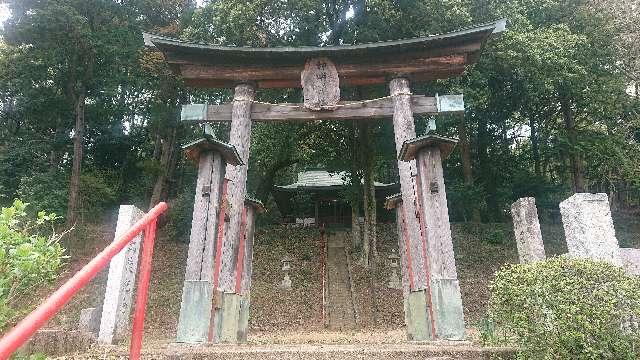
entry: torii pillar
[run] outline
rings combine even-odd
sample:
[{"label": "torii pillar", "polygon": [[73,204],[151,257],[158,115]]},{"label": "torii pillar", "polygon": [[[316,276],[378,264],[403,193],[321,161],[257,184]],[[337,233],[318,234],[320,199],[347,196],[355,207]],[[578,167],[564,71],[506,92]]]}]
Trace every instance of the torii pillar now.
[{"label": "torii pillar", "polygon": [[415,162],[417,167],[416,184],[417,208],[427,261],[427,279],[430,293],[429,304],[432,323],[435,327],[435,337],[439,339],[458,340],[463,340],[465,335],[465,328],[461,296],[454,256],[442,164],[442,160],[447,158],[458,141],[434,135],[426,135],[421,137],[405,141],[400,152],[400,160],[408,162]]},{"label": "torii pillar", "polygon": [[198,165],[198,172],[190,239],[177,335],[177,342],[198,343],[207,341],[210,325],[214,287],[214,260],[219,252],[217,246],[219,225],[224,223],[224,206],[227,189],[225,177],[225,166],[230,164],[237,165],[242,164],[236,149],[232,146],[208,137],[206,137],[182,146],[188,158]]},{"label": "torii pillar", "polygon": [[250,149],[251,125],[251,112],[253,101],[255,97],[255,85],[247,83],[243,83],[235,86],[234,98],[232,104],[232,111],[230,133],[230,144],[236,148],[241,161],[241,165],[226,164],[226,178],[228,182],[228,198],[226,209],[225,224],[220,228],[222,240],[219,246],[221,256],[216,256],[214,267],[214,292],[213,318],[208,336],[209,341],[216,343],[224,342],[235,343],[244,340],[237,333],[241,302],[236,282],[243,268],[238,266],[241,241],[245,235],[247,220],[247,213],[245,207],[247,172]]},{"label": "torii pillar", "polygon": [[213,343],[244,343],[247,339],[250,302],[250,291],[253,266],[253,248],[255,229],[255,220],[257,215],[265,211],[262,202],[248,198],[244,202],[241,218],[240,236],[238,246],[238,250],[234,258],[235,270],[232,292],[219,293],[219,300],[214,303],[215,320],[211,334]]},{"label": "torii pillar", "polygon": [[[435,321],[431,313],[428,274],[428,260],[421,232],[420,221],[417,205],[415,176],[416,172],[416,161],[398,161],[398,166],[402,201],[401,214],[403,229],[402,237],[405,243],[408,261],[406,267],[409,291],[405,292],[405,314],[410,314],[407,323],[407,335],[409,340],[419,341],[435,339],[434,327]],[[399,157],[404,142],[416,137],[415,127],[411,103],[411,92],[408,78],[394,78],[389,85],[394,107],[393,121],[396,150]]]}]

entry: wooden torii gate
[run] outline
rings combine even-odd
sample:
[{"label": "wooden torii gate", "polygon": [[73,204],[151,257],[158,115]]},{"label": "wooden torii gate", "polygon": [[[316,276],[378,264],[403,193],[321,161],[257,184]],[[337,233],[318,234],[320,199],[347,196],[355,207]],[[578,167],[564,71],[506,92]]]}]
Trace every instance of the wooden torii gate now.
[{"label": "wooden torii gate", "polygon": [[[200,164],[187,268],[178,331],[178,342],[241,342],[246,341],[250,286],[254,215],[260,204],[246,200],[246,181],[252,121],[297,121],[365,119],[391,117],[393,121],[401,188],[402,214],[399,218],[399,247],[402,255],[405,302],[405,318],[409,340],[464,339],[464,324],[461,299],[454,259],[441,164],[442,151],[455,145],[455,140],[436,137],[416,138],[414,114],[437,114],[445,112],[461,112],[465,109],[462,95],[428,97],[411,93],[410,83],[445,78],[462,74],[466,66],[477,61],[484,44],[491,35],[504,30],[507,21],[501,20],[450,33],[413,39],[347,46],[254,48],[217,46],[185,42],[160,36],[145,34],[145,42],[161,51],[174,72],[183,78],[187,85],[208,88],[234,88],[233,102],[223,105],[193,104],[183,106],[182,120],[193,122],[231,121],[230,145],[208,138],[189,144],[185,149]],[[268,104],[255,101],[255,88],[285,88],[303,87],[304,104]],[[384,98],[352,102],[340,102],[340,85],[371,85],[388,83],[390,95]]]}]

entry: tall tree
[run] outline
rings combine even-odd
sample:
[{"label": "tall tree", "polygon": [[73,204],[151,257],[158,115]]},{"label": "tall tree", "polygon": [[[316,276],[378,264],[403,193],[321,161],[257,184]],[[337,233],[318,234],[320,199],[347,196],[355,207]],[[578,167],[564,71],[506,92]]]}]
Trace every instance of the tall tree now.
[{"label": "tall tree", "polygon": [[[140,44],[139,36],[134,29],[125,8],[112,1],[93,1],[67,0],[43,2],[39,1],[9,1],[12,16],[5,26],[4,36],[9,44],[15,48],[20,62],[28,65],[19,68],[15,76],[53,84],[57,92],[63,95],[68,111],[73,117],[72,127],[73,153],[68,195],[67,222],[71,226],[79,220],[80,202],[80,178],[82,170],[86,129],[85,109],[88,97],[94,96],[105,88],[114,79],[105,75],[121,72],[123,67],[130,64]],[[32,62],[38,65],[39,74],[30,72]]]}]

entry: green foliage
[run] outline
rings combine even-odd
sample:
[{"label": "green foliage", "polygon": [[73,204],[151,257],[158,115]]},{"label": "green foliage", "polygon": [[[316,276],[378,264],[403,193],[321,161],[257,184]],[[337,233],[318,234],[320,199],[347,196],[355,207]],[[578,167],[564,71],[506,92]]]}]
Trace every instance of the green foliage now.
[{"label": "green foliage", "polygon": [[490,232],[486,238],[486,241],[491,244],[500,245],[505,243],[507,238],[505,231],[497,227],[491,232]]},{"label": "green foliage", "polygon": [[46,360],[47,356],[43,354],[39,353],[33,354],[26,354],[16,353],[10,358],[13,360]]},{"label": "green foliage", "polygon": [[[510,265],[499,271],[490,287],[489,317],[500,334],[501,342],[515,342],[522,350],[522,357],[528,359],[635,359],[640,355],[640,331],[637,322],[640,317],[640,279],[625,274],[621,268],[604,262],[564,257],[557,257],[531,264]],[[494,336],[490,328],[485,338]]]},{"label": "green foliage", "polygon": [[469,221],[471,218],[473,209],[483,210],[487,207],[484,201],[486,195],[481,186],[475,185],[467,185],[460,181],[457,181],[447,187],[447,198],[451,203],[450,212],[454,218],[465,221]]},{"label": "green foliage", "polygon": [[[471,166],[464,177],[458,149],[447,162],[445,170],[452,219],[467,220],[480,214],[485,222],[505,221],[509,204],[521,196],[534,196],[546,208],[553,208],[572,188],[572,178],[583,176],[588,190],[615,193],[640,190],[640,101],[623,91],[633,81],[638,82],[638,14],[622,0],[467,1],[457,0],[363,0],[207,1],[199,8],[194,0],[61,0],[57,1],[7,0],[11,15],[4,25],[0,53],[0,202],[6,204],[17,196],[62,215],[66,212],[69,174],[72,166],[76,100],[85,94],[84,109],[85,126],[82,188],[80,194],[97,194],[82,198],[86,211],[101,211],[119,202],[147,203],[157,178],[161,200],[174,199],[191,176],[179,154],[179,146],[202,132],[198,127],[188,128],[177,122],[180,103],[228,103],[230,90],[188,90],[176,79],[159,53],[143,50],[141,31],[224,45],[281,46],[356,44],[437,34],[504,17],[510,19],[505,33],[493,36],[483,49],[479,62],[456,79],[411,84],[415,94],[464,93],[466,108],[463,121],[468,135]],[[387,119],[369,122],[370,140],[364,141],[352,122],[260,123],[253,127],[248,184],[249,193],[270,205],[273,186],[291,181],[297,172],[313,166],[353,173],[345,198],[354,205],[361,201],[363,169],[373,169],[374,180],[385,183],[398,181],[392,124]],[[301,89],[259,89],[258,101],[277,102],[301,102]],[[387,96],[387,86],[341,88],[343,100]],[[458,137],[458,118],[438,117],[438,133]],[[371,146],[373,165],[359,158],[362,144]],[[216,136],[228,140],[228,124],[218,124]],[[583,166],[581,172],[570,166],[575,160]],[[415,118],[419,132],[425,119]],[[638,202],[630,198],[624,206]]]},{"label": "green foliage", "polygon": [[21,179],[17,194],[18,197],[31,204],[35,204],[38,208],[48,209],[62,216],[66,213],[68,188],[68,176],[58,172],[47,172],[43,173],[36,173],[30,176],[26,176]]},{"label": "green foliage", "polygon": [[0,330],[7,326],[20,311],[12,305],[17,299],[32,294],[35,288],[54,280],[62,265],[64,249],[59,244],[60,235],[45,229],[47,225],[51,225],[58,218],[54,213],[38,212],[35,218],[31,218],[27,213],[28,204],[16,199],[11,207],[2,207],[0,214]]},{"label": "green foliage", "polygon": [[[46,173],[36,173],[31,176],[22,178],[18,192],[19,197],[39,208],[50,209],[63,217],[66,212],[67,207],[68,181],[68,175],[58,172],[50,172]],[[107,209],[114,206],[116,202],[116,190],[115,185],[107,183],[110,179],[109,174],[97,172],[82,174],[81,181],[82,213],[87,214],[101,214]]]},{"label": "green foliage", "polygon": [[166,227],[168,237],[175,240],[188,243],[190,234],[191,227],[195,193],[195,186],[193,186],[193,191],[183,191],[173,200],[169,204],[168,221]]}]

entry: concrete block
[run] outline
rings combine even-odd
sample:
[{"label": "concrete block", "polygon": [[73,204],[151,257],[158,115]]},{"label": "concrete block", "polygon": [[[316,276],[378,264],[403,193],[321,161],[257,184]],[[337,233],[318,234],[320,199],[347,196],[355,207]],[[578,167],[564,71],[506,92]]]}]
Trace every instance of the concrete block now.
[{"label": "concrete block", "polygon": [[213,286],[210,281],[190,280],[184,281],[181,308],[177,332],[177,342],[184,343],[202,343],[208,340],[209,327],[211,314]]},{"label": "concrete block", "polygon": [[221,293],[220,308],[216,308],[214,323],[215,331],[213,343],[239,343],[238,335],[241,317],[241,302],[242,296],[234,293]]},{"label": "concrete block", "polygon": [[459,283],[457,279],[431,279],[431,285],[432,299],[436,324],[436,334],[438,339],[443,340],[465,340],[465,328],[462,303]]},{"label": "concrete block", "polygon": [[432,340],[432,332],[431,321],[429,317],[429,312],[426,301],[426,296],[428,296],[425,290],[411,291],[405,299],[405,321],[407,328],[407,337],[409,341],[427,341]]},{"label": "concrete block", "polygon": [[623,266],[627,272],[632,275],[640,276],[640,249],[630,248],[620,248],[620,255],[622,260]]},{"label": "concrete block", "polygon": [[97,308],[85,308],[80,311],[78,330],[83,333],[88,334],[93,337],[97,337],[100,327],[101,309]]}]

